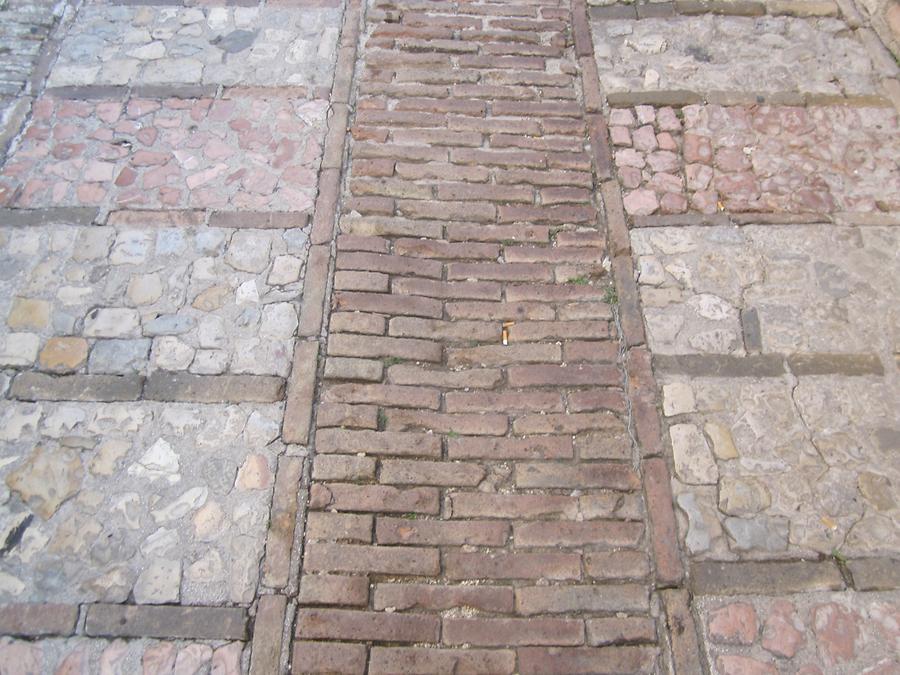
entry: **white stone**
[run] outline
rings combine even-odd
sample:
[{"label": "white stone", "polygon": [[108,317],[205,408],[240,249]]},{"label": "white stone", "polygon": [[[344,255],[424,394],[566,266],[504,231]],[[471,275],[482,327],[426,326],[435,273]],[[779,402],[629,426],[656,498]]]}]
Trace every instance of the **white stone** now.
[{"label": "white stone", "polygon": [[194,359],[189,369],[190,373],[211,375],[224,373],[227,368],[229,360],[229,354],[226,350],[208,349],[198,349],[195,354]]},{"label": "white stone", "polygon": [[246,272],[261,273],[268,265],[271,242],[268,235],[252,231],[241,231],[234,232],[225,255],[225,262],[235,269]]},{"label": "white stone", "polygon": [[177,603],[180,596],[181,570],[181,561],[159,558],[151,561],[140,574],[134,588],[134,599],[137,604],[158,604]]},{"label": "white stone", "polygon": [[714,321],[721,321],[735,318],[737,314],[737,310],[724,300],[716,295],[708,294],[697,294],[688,299],[687,304],[701,317]]},{"label": "white stone", "polygon": [[128,296],[132,303],[136,305],[142,305],[151,304],[156,301],[161,297],[163,289],[160,277],[157,273],[134,275],[130,279],[127,291]]},{"label": "white stone", "polygon": [[179,544],[179,538],[176,530],[160,527],[148,536],[140,546],[141,553],[148,557],[163,556],[171,552],[177,554],[177,548]]},{"label": "white stone", "polygon": [[127,52],[128,55],[141,60],[154,60],[164,57],[166,52],[165,45],[159,41],[153,41],[148,44],[132,49]]},{"label": "white stone", "polygon": [[698,428],[692,424],[678,424],[670,427],[669,431],[673,450],[673,457],[676,475],[684,483],[697,485],[702,484],[716,484],[719,475],[715,460],[705,438]]},{"label": "white stone", "polygon": [[3,416],[0,420],[0,440],[13,442],[23,440],[25,436],[32,437],[37,430],[42,413],[42,408],[38,405],[24,404],[22,405],[10,405],[4,409]]},{"label": "white stone", "polygon": [[666,416],[670,416],[692,412],[695,410],[695,403],[693,390],[688,383],[679,382],[677,383],[667,384],[663,386],[663,411]]},{"label": "white stone", "polygon": [[269,418],[258,411],[253,411],[248,418],[244,431],[243,437],[246,444],[251,447],[256,448],[260,448],[266,446],[277,438],[280,432],[280,425],[278,421]]},{"label": "white stone", "polygon": [[130,466],[127,471],[128,474],[152,481],[160,478],[171,484],[179,482],[181,478],[179,474],[180,465],[178,456],[174,451],[169,443],[160,437],[141,457],[138,461]]},{"label": "white stone", "polygon": [[285,285],[295,282],[299,279],[302,265],[302,261],[298,258],[288,255],[282,255],[276,257],[273,262],[272,268],[267,279],[267,283],[271,285]]},{"label": "white stone", "polygon": [[194,349],[174,336],[163,336],[154,339],[152,359],[153,367],[165,370],[176,371],[187,369],[194,357]]},{"label": "white stone", "polygon": [[70,306],[83,304],[93,293],[93,289],[88,287],[62,286],[57,291],[56,297],[65,305]]},{"label": "white stone", "polygon": [[0,366],[31,366],[37,358],[40,345],[40,339],[38,335],[29,333],[9,333],[4,337],[0,337]]},{"label": "white stone", "polygon": [[137,265],[145,262],[153,239],[152,233],[139,230],[127,230],[118,233],[115,243],[109,257],[110,263],[114,265],[127,264]]},{"label": "white stone", "polygon": [[258,304],[260,298],[258,289],[255,280],[248,280],[240,285],[235,292],[235,296],[236,304]]},{"label": "white stone", "polygon": [[89,312],[85,318],[83,334],[87,337],[140,337],[140,315],[135,309],[127,308],[99,308]]},{"label": "white stone", "polygon": [[156,523],[163,523],[179,519],[200,507],[205,503],[208,496],[208,489],[205,487],[195,487],[188,490],[177,499],[165,507],[151,511],[151,515]]},{"label": "white stone", "polygon": [[293,337],[298,325],[297,313],[292,303],[274,303],[265,306],[262,311],[262,319],[260,329],[260,336],[265,338],[286,339]]}]

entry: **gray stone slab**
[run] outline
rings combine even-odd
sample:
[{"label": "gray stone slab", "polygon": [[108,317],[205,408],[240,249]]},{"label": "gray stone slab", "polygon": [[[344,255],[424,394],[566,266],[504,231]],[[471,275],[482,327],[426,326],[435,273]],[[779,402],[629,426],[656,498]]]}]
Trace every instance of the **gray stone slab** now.
[{"label": "gray stone slab", "polygon": [[104,375],[81,375],[53,376],[35,372],[25,372],[16,376],[10,389],[9,398],[27,401],[135,401],[140,397],[144,378],[136,375],[128,376]]},{"label": "gray stone slab", "polygon": [[284,395],[285,382],[283,378],[271,376],[237,375],[205,376],[171,372],[156,372],[148,377],[144,389],[145,400],[166,401],[183,401],[211,403],[259,402],[263,403],[281,401]]},{"label": "gray stone slab", "polygon": [[691,565],[691,584],[694,595],[732,595],[751,594],[774,595],[805,592],[842,590],[845,585],[837,565],[831,561],[817,562],[810,561],[764,562],[747,561],[743,562],[698,562]]},{"label": "gray stone slab", "polygon": [[98,637],[147,637],[197,639],[216,639],[241,640],[246,638],[246,609],[233,607],[136,606],[105,604],[96,604],[88,607],[85,628],[86,635]]},{"label": "gray stone slab", "polygon": [[887,590],[900,588],[900,559],[881,557],[877,558],[866,558],[847,561],[852,578],[854,588],[860,591]]}]

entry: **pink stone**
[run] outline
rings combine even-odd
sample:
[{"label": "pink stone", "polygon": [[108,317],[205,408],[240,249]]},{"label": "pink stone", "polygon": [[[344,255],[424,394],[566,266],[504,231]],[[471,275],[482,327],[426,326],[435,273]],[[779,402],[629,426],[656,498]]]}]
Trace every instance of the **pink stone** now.
[{"label": "pink stone", "polygon": [[92,161],[87,163],[82,176],[83,180],[90,182],[105,182],[113,179],[115,169],[115,165],[107,162]]},{"label": "pink stone", "polygon": [[4,667],[3,674],[16,675],[36,675],[42,672],[42,656],[40,648],[36,645],[27,642],[16,640],[0,643],[0,662]]},{"label": "pink stone", "polygon": [[169,642],[161,642],[147,648],[143,653],[141,662],[144,675],[155,675],[158,673],[170,673],[174,667],[176,656],[176,644]]},{"label": "pink stone", "polygon": [[309,136],[302,157],[302,161],[306,163],[312,163],[317,161],[320,157],[322,153],[322,147],[316,138],[312,136]]},{"label": "pink stone", "polygon": [[660,192],[681,193],[683,189],[683,181],[680,176],[668,173],[655,173],[649,181],[653,188]]},{"label": "pink stone", "polygon": [[662,213],[674,214],[677,213],[684,213],[687,209],[687,198],[682,194],[670,192],[664,194],[660,200],[660,208]]},{"label": "pink stone", "polygon": [[724,174],[716,173],[714,177],[714,183],[716,190],[720,192],[724,197],[739,200],[750,201],[758,198],[760,194],[760,188],[755,175],[749,172],[736,173]]},{"label": "pink stone", "polygon": [[888,659],[883,659],[871,667],[861,671],[861,675],[898,675],[900,672],[900,660]]},{"label": "pink stone", "polygon": [[657,141],[660,149],[671,151],[678,151],[678,144],[672,135],[668,132],[662,132],[657,135]]},{"label": "pink stone", "polygon": [[281,175],[281,186],[290,185],[294,187],[315,187],[317,178],[316,173],[307,167],[299,166],[293,166],[285,169]]},{"label": "pink stone", "polygon": [[196,148],[203,148],[210,140],[211,134],[205,131],[194,131],[184,143],[185,147],[197,149]]},{"label": "pink stone", "polygon": [[711,167],[703,164],[689,164],[685,166],[685,174],[687,187],[691,190],[704,190],[708,187],[713,176],[713,171]]},{"label": "pink stone", "polygon": [[135,134],[142,128],[139,124],[132,120],[124,119],[117,122],[114,129],[117,133],[126,134]]},{"label": "pink stone", "polygon": [[57,118],[72,118],[70,117],[86,118],[91,115],[93,106],[85,101],[66,100],[61,102],[56,112]]},{"label": "pink stone", "polygon": [[207,142],[203,150],[204,155],[211,160],[215,161],[228,158],[235,154],[235,151],[233,147],[216,138],[213,138]]},{"label": "pink stone", "polygon": [[18,205],[28,207],[36,205],[39,196],[48,186],[47,182],[37,179],[31,179],[26,182],[16,202]]},{"label": "pink stone", "polygon": [[146,150],[138,150],[131,156],[131,164],[134,166],[151,166],[162,165],[169,161],[171,157],[170,153],[148,151]]},{"label": "pink stone", "polygon": [[162,187],[158,190],[160,202],[165,205],[170,206],[178,205],[181,201],[182,197],[182,191],[173,187]]},{"label": "pink stone", "polygon": [[631,136],[629,128],[622,126],[609,127],[610,137],[613,145],[618,146],[631,146]]},{"label": "pink stone", "polygon": [[212,659],[212,648],[206,645],[194,643],[185,647],[178,652],[173,672],[173,675],[193,675],[204,670],[205,665]]},{"label": "pink stone", "polygon": [[641,170],[646,164],[644,156],[633,149],[629,148],[627,149],[620,150],[615,153],[615,162],[617,166],[633,167]]},{"label": "pink stone", "polygon": [[656,116],[657,125],[660,130],[667,131],[677,131],[681,130],[681,122],[673,108],[669,107],[663,107],[658,110]]},{"label": "pink stone", "polygon": [[708,164],[712,161],[712,146],[709,138],[692,133],[685,133],[683,139],[683,155],[686,163],[697,162]]},{"label": "pink stone", "polygon": [[96,205],[103,201],[106,195],[106,191],[101,184],[93,183],[86,183],[77,186],[76,193],[78,200],[81,204],[92,205]]},{"label": "pink stone", "polygon": [[202,188],[189,192],[188,197],[191,206],[201,208],[221,208],[228,205],[228,198],[222,189],[208,189]]},{"label": "pink stone", "polygon": [[128,643],[120,639],[113,642],[101,652],[100,663],[100,675],[110,675],[121,672],[121,662],[127,654],[128,648]]},{"label": "pink stone", "polygon": [[757,632],[757,619],[754,607],[748,603],[740,602],[735,602],[716,609],[712,612],[708,621],[708,626],[711,639],[716,642],[727,644],[741,644],[748,645],[754,642]]},{"label": "pink stone", "polygon": [[609,126],[632,126],[635,122],[634,116],[631,110],[626,108],[615,108],[610,111],[609,118]]},{"label": "pink stone", "polygon": [[635,111],[639,124],[651,124],[655,121],[656,117],[655,109],[649,105],[639,105],[635,107]]},{"label": "pink stone", "polygon": [[207,98],[196,100],[192,105],[190,111],[190,117],[192,121],[197,122],[205,118],[209,113],[210,108],[214,100]]},{"label": "pink stone", "polygon": [[270,173],[258,168],[253,168],[248,170],[241,181],[242,185],[247,191],[263,195],[267,195],[273,192],[278,181],[277,177]]},{"label": "pink stone", "polygon": [[169,183],[169,177],[179,177],[181,172],[175,163],[170,162],[162,166],[155,167],[146,171],[143,176],[141,184],[144,189],[152,189],[160,187]]},{"label": "pink stone", "polygon": [[202,171],[189,175],[186,180],[187,187],[192,190],[208,183],[216,178],[220,175],[228,170],[228,165],[219,163]]},{"label": "pink stone", "polygon": [[247,170],[242,168],[228,175],[225,180],[226,186],[236,182],[240,181],[243,177]]},{"label": "pink stone", "polygon": [[243,650],[243,645],[239,642],[233,642],[222,646],[215,650],[212,657],[211,670],[211,675],[240,675],[241,671],[241,658]]},{"label": "pink stone", "polygon": [[180,127],[182,124],[182,120],[180,116],[170,116],[156,115],[154,118],[154,124],[159,127],[165,129],[171,129]]},{"label": "pink stone", "polygon": [[[253,194],[246,192],[237,192],[231,201],[231,206],[237,209],[250,210],[264,210],[273,208],[276,197],[265,195]],[[283,194],[279,191],[279,195]]]},{"label": "pink stone", "polygon": [[817,665],[813,664],[805,664],[800,667],[797,671],[797,675],[824,675],[823,671]]},{"label": "pink stone", "polygon": [[121,187],[125,187],[133,184],[137,175],[135,171],[129,167],[124,167],[116,179],[115,185]]},{"label": "pink stone", "polygon": [[738,172],[747,170],[752,166],[749,158],[741,149],[728,147],[724,147],[717,150],[715,154],[715,166],[720,169],[727,172]]},{"label": "pink stone", "polygon": [[95,150],[96,157],[100,159],[116,160],[126,157],[130,151],[126,146],[109,143],[102,143]]},{"label": "pink stone", "polygon": [[633,146],[637,150],[646,152],[658,149],[658,144],[655,131],[651,125],[645,125],[635,130],[632,135]]},{"label": "pink stone", "polygon": [[53,148],[51,153],[54,158],[61,160],[66,160],[80,156],[85,148],[85,144],[71,143],[58,143]]},{"label": "pink stone", "polygon": [[718,212],[718,206],[719,196],[716,191],[696,191],[691,197],[691,207],[702,213],[711,214]]},{"label": "pink stone", "polygon": [[151,146],[156,141],[159,132],[157,128],[152,126],[142,128],[135,133],[135,135],[138,141],[147,146]]},{"label": "pink stone", "polygon": [[294,141],[287,138],[283,138],[278,142],[274,151],[274,156],[271,164],[273,168],[280,169],[284,167],[292,160],[296,154],[297,149]]},{"label": "pink stone", "polygon": [[[820,190],[816,190],[808,188],[796,190],[791,193],[791,199],[793,210],[806,213],[827,213],[834,210],[835,204],[834,200],[827,188]],[[865,210],[860,207],[853,210]]]},{"label": "pink stone", "polygon": [[671,172],[680,168],[679,158],[675,153],[668,151],[660,150],[647,155],[647,162],[654,172]]},{"label": "pink stone", "polygon": [[57,124],[52,129],[53,138],[58,141],[66,140],[79,134],[79,129],[77,126],[70,124]]},{"label": "pink stone", "polygon": [[105,142],[111,142],[114,138],[114,134],[112,130],[108,128],[104,127],[96,130],[89,136],[91,139],[98,140]]},{"label": "pink stone", "polygon": [[816,606],[813,610],[812,621],[819,651],[828,665],[834,665],[841,661],[849,662],[856,656],[856,642],[859,637],[859,625],[860,616],[854,611],[849,610],[835,603],[827,603]]},{"label": "pink stone", "polygon": [[128,103],[126,110],[128,117],[137,118],[156,111],[161,108],[160,102],[143,99],[131,99]]},{"label": "pink stone", "polygon": [[228,125],[233,131],[240,133],[244,133],[250,131],[252,128],[252,123],[245,118],[236,118],[238,119],[231,120]]},{"label": "pink stone", "polygon": [[210,121],[216,121],[220,122],[228,120],[233,115],[236,105],[234,100],[226,99],[214,100],[210,108],[209,117]]},{"label": "pink stone", "polygon": [[85,647],[79,647],[68,654],[59,664],[54,672],[54,675],[82,675],[86,672],[85,668],[86,664],[85,660],[87,655]]},{"label": "pink stone", "polygon": [[774,665],[760,661],[751,657],[731,654],[723,655],[718,656],[717,662],[720,675],[778,675],[778,671]]},{"label": "pink stone", "polygon": [[313,201],[310,195],[302,191],[284,187],[278,189],[276,195],[282,199],[285,208],[290,210],[302,212],[312,209],[313,205]]},{"label": "pink stone", "polygon": [[31,140],[46,140],[50,138],[51,134],[51,129],[48,127],[33,125],[27,128],[24,134],[24,138]]},{"label": "pink stone", "polygon": [[32,115],[34,120],[46,120],[50,119],[53,113],[54,105],[53,101],[48,99],[40,99],[34,103],[32,109]]},{"label": "pink stone", "polygon": [[121,190],[116,194],[115,199],[117,205],[133,207],[139,205],[147,204],[148,200],[146,191],[135,187],[128,187]]},{"label": "pink stone", "polygon": [[52,186],[51,197],[53,203],[63,203],[69,191],[70,183],[63,181],[58,181]]},{"label": "pink stone", "polygon": [[639,187],[642,181],[642,178],[640,169],[624,166],[626,167],[620,167],[618,171],[620,181],[625,188],[630,189]]},{"label": "pink stone", "polygon": [[796,617],[793,604],[785,600],[776,600],[771,607],[763,629],[762,638],[762,646],[771,653],[787,658],[793,658],[805,642],[805,634],[794,625],[799,622]]},{"label": "pink stone", "polygon": [[624,206],[627,213],[631,215],[650,215],[656,211],[659,207],[659,203],[655,192],[648,189],[637,189],[627,193],[623,200]]},{"label": "pink stone", "polygon": [[98,103],[96,107],[96,113],[97,117],[108,124],[112,124],[114,122],[120,117],[122,109],[122,103],[107,101]]}]

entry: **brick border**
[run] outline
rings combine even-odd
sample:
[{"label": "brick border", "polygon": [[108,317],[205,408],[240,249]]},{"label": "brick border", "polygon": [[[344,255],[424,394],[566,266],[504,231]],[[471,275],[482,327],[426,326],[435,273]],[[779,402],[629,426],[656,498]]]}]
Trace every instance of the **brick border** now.
[{"label": "brick border", "polygon": [[837,17],[843,14],[838,2],[827,0],[775,0],[768,2],[757,0],[675,0],[669,2],[629,4],[618,3],[605,6],[591,7],[590,12],[592,18],[618,19],[665,18],[680,15],[691,16],[705,14],[754,17],[765,15],[784,15],[804,18]]}]

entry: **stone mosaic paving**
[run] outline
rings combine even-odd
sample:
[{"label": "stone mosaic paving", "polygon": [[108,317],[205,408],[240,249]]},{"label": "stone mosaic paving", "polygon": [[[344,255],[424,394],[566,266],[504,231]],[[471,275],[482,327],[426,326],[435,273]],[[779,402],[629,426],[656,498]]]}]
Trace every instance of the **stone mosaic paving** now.
[{"label": "stone mosaic paving", "polygon": [[840,106],[817,107],[692,105],[679,108],[642,106],[611,110],[609,125],[616,166],[625,192],[624,205],[630,215],[668,214],[689,212],[712,213],[719,211],[804,213],[900,211],[900,173],[896,159],[900,156],[900,138],[896,113],[893,109]]},{"label": "stone mosaic paving", "polygon": [[0,205],[32,208],[69,205],[101,205],[108,208],[198,208],[307,211],[313,206],[328,102],[257,93],[221,99],[144,99],[77,101],[45,97],[35,102],[33,118],[24,133],[24,140],[0,172]]},{"label": "stone mosaic paving", "polygon": [[698,604],[711,672],[717,675],[743,674],[770,675],[793,673],[800,675],[845,675],[857,674],[886,675],[900,671],[900,592],[884,593],[813,593],[781,598],[759,596],[717,597],[704,598]]},{"label": "stone mosaic paving", "polygon": [[330,87],[334,67],[340,12],[339,8],[285,9],[266,7],[133,7],[96,4],[83,7],[61,47],[59,56],[47,86],[192,84],[301,85],[309,88]]},{"label": "stone mosaic paving", "polygon": [[685,90],[695,92],[750,92],[759,93],[794,92],[839,95],[873,94],[876,90],[878,77],[869,54],[841,20],[830,18],[808,19],[779,16],[746,17],[702,15],[687,17],[650,18],[638,20],[596,20],[592,22],[595,44],[595,55],[603,88],[609,93],[669,90]]},{"label": "stone mosaic paving", "polygon": [[265,230],[206,227],[74,226],[47,226],[0,231],[0,316],[4,317],[0,332],[0,367],[35,368],[48,373],[147,374],[155,370],[182,371],[205,375],[231,374],[288,375],[298,321],[296,305],[301,295],[308,242],[308,229]]}]

